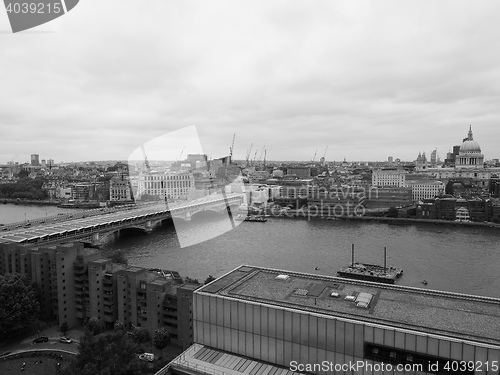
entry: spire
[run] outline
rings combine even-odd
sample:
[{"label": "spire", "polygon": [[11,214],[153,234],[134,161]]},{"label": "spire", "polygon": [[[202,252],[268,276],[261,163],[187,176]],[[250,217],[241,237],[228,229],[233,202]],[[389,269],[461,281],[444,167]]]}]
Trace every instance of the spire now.
[{"label": "spire", "polygon": [[468,140],[473,140],[473,134],[471,128],[471,124],[469,129],[468,136]]}]

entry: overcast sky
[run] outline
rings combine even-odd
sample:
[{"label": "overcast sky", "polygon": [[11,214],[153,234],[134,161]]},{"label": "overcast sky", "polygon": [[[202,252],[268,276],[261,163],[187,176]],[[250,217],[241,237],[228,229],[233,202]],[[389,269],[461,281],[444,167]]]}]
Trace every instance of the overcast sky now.
[{"label": "overcast sky", "polygon": [[38,153],[41,159],[64,161],[125,159],[142,144],[173,131],[195,125],[203,151],[214,158],[228,154],[232,139],[236,132],[234,157],[244,159],[253,142],[252,158],[266,144],[268,160],[311,160],[318,149],[316,161],[329,145],[326,160],[386,160],[389,155],[413,161],[421,150],[428,155],[436,146],[441,157],[466,136],[470,124],[487,160],[500,157],[500,2],[483,0],[479,2],[450,0],[428,1],[329,1],[157,0],[83,0],[66,15],[29,31],[12,34],[6,13],[0,11],[0,164],[11,160],[28,161],[31,153]]}]

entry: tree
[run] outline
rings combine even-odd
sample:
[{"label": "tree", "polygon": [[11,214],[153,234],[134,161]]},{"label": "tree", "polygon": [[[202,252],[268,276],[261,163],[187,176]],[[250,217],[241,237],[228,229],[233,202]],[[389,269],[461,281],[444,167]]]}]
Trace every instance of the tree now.
[{"label": "tree", "polygon": [[393,207],[390,207],[387,212],[387,217],[391,217],[395,218],[398,217],[398,212],[397,208]]},{"label": "tree", "polygon": [[68,374],[81,375],[94,375],[98,374],[105,375],[140,375],[145,373],[146,365],[139,361],[136,354],[137,346],[125,335],[116,332],[96,337],[87,331],[80,339],[79,350],[76,362],[71,365]]},{"label": "tree", "polygon": [[117,320],[116,322],[115,320],[114,327],[114,331],[117,332],[122,332],[123,334],[124,330],[124,324],[121,322]]},{"label": "tree", "polygon": [[90,333],[95,336],[101,332],[101,327],[99,319],[95,317],[92,317],[87,321],[86,326],[87,328]]},{"label": "tree", "polygon": [[138,344],[148,341],[150,337],[148,330],[144,328],[140,327],[135,327],[131,333],[131,337],[134,342]]},{"label": "tree", "polygon": [[60,330],[63,334],[65,336],[68,329],[68,325],[67,322],[63,322],[60,327]]},{"label": "tree", "polygon": [[107,257],[112,260],[112,262],[121,264],[128,265],[128,261],[123,251],[121,250],[115,250]]},{"label": "tree", "polygon": [[189,277],[185,277],[184,281],[187,283],[192,284],[200,284],[198,280],[197,279],[193,279]]},{"label": "tree", "polygon": [[40,311],[40,305],[38,301],[38,293],[35,284],[29,280],[26,276],[16,273],[8,273],[0,277],[0,336],[21,331],[21,330],[30,326],[37,321]]},{"label": "tree", "polygon": [[204,283],[205,285],[211,282],[212,280],[213,282],[216,278],[211,275],[209,275],[205,281]]},{"label": "tree", "polygon": [[158,328],[155,332],[153,336],[153,345],[162,352],[163,347],[164,349],[170,342],[170,333],[167,327],[163,326],[163,327]]}]

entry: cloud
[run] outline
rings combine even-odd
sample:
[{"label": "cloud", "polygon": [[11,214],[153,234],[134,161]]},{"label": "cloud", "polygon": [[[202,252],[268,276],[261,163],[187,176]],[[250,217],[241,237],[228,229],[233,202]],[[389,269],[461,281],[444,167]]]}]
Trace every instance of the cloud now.
[{"label": "cloud", "polygon": [[[499,80],[500,53],[495,47],[500,28],[495,19],[500,7],[495,1],[485,1],[475,5],[465,1],[416,2],[372,1],[273,1],[262,3],[247,1],[152,1],[148,2],[111,0],[104,2],[87,0],[63,17],[36,29],[55,31],[49,34],[0,34],[0,124],[2,132],[0,162],[5,162],[17,153],[36,154],[58,160],[126,159],[132,150],[151,139],[187,126],[196,125],[205,152],[214,157],[228,154],[232,136],[236,132],[235,157],[244,159],[251,143],[260,148],[266,145],[269,160],[310,160],[315,151],[330,145],[328,157],[338,160],[383,160],[389,155],[412,161],[420,151],[437,149],[443,156],[451,146],[460,142],[471,124],[487,158],[497,157]],[[7,29],[8,20],[0,17],[0,29]]]}]

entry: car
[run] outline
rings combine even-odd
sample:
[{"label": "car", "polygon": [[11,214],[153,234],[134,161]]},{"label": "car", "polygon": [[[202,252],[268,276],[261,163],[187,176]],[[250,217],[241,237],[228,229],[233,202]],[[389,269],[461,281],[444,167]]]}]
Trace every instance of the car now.
[{"label": "car", "polygon": [[33,340],[33,343],[41,343],[48,342],[49,340],[47,336],[41,336]]},{"label": "car", "polygon": [[144,353],[139,355],[139,359],[143,361],[153,362],[155,357],[153,353]]},{"label": "car", "polygon": [[61,337],[60,337],[59,341],[63,343],[72,343],[72,340],[70,338],[63,336]]}]

